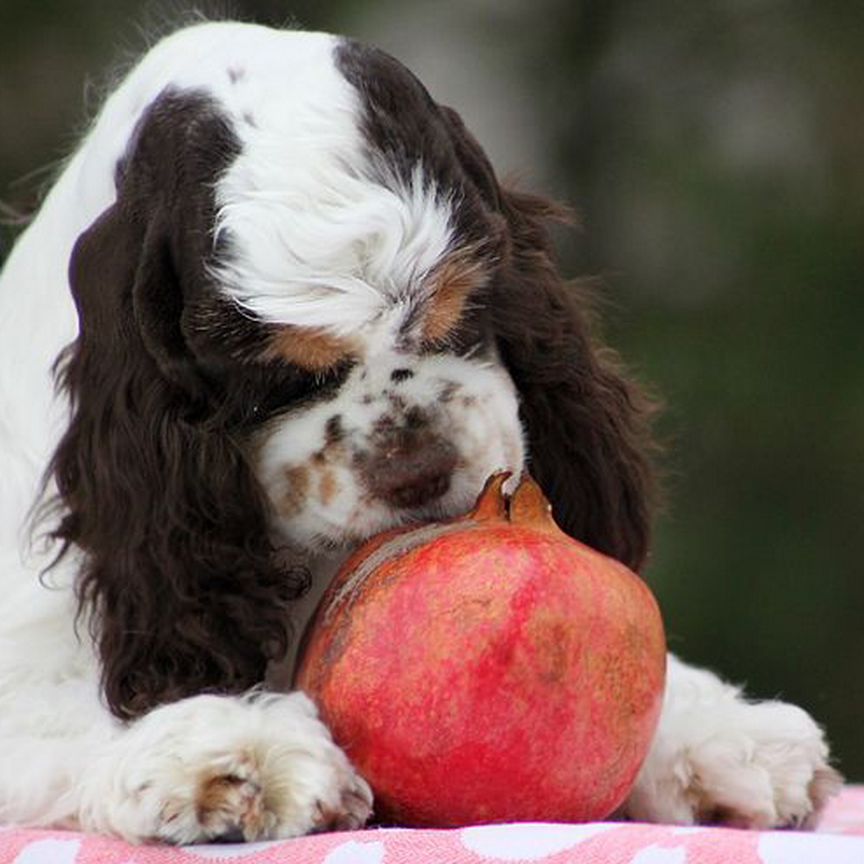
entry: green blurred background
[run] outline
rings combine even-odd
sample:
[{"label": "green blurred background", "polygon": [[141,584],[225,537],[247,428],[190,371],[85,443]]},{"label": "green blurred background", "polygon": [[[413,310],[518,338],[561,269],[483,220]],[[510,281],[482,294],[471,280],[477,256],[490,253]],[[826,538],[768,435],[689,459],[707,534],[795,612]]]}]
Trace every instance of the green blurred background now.
[{"label": "green blurred background", "polygon": [[[626,2],[615,0],[440,0],[434,3],[246,0],[227,10],[244,18],[348,33],[386,48],[418,73],[436,98],[457,107],[504,175],[571,203],[582,214],[583,230],[561,238],[560,255],[568,273],[596,277],[606,304],[606,336],[667,405],[658,429],[667,446],[668,511],[660,521],[648,577],[662,600],[672,648],[689,661],[715,668],[759,697],[782,697],[802,704],[826,725],[842,770],[853,779],[864,780],[864,122],[864,5],[858,0],[730,0]],[[101,98],[107,68],[142,48],[144,36],[181,17],[168,5],[115,0],[0,0],[0,197],[10,209],[25,213]],[[6,255],[15,228],[4,227],[0,255]]]}]

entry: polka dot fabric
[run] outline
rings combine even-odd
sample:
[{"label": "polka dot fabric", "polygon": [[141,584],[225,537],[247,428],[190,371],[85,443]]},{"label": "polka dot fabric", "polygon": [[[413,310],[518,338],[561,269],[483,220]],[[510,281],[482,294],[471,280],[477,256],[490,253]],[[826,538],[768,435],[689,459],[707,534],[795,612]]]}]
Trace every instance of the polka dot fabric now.
[{"label": "polka dot fabric", "polygon": [[682,828],[634,823],[548,824],[518,824],[471,827],[459,830],[421,830],[383,829],[312,836],[289,841],[232,845],[193,846],[181,848],[135,847],[119,841],[71,832],[0,828],[0,864],[204,864],[217,861],[226,864],[535,864],[775,864],[864,864],[864,786],[847,787],[828,809],[817,832],[754,832],[717,828]]}]

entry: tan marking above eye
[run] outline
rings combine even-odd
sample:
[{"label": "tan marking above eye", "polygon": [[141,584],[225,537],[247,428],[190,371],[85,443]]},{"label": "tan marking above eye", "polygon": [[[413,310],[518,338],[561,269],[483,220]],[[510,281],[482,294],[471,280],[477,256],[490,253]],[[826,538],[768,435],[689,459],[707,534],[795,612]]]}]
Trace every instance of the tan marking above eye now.
[{"label": "tan marking above eye", "polygon": [[318,372],[333,368],[356,354],[356,346],[350,338],[336,336],[320,328],[310,328],[291,325],[285,325],[280,327],[270,342],[266,354],[267,359],[282,359],[309,371]]},{"label": "tan marking above eye", "polygon": [[478,260],[474,249],[467,249],[453,254],[434,269],[427,279],[427,284],[429,291],[429,300],[423,312],[421,333],[423,341],[429,344],[445,343],[450,333],[458,326],[471,295],[485,284],[489,276],[486,261]]}]

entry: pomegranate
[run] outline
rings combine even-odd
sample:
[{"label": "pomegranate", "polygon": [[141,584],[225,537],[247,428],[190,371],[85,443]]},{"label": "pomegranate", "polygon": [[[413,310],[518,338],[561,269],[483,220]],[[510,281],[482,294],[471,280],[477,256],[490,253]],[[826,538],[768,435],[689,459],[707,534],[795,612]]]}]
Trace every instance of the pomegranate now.
[{"label": "pomegranate", "polygon": [[370,540],[347,561],[324,596],[308,633],[295,682],[317,703],[334,736],[375,791],[377,821],[412,826],[443,827],[502,821],[585,821],[605,818],[625,799],[645,756],[659,716],[665,673],[665,640],[657,604],[645,584],[622,564],[568,537],[556,525],[540,488],[526,476],[509,499],[501,490],[508,474],[491,477],[471,514],[456,520],[388,532]]}]

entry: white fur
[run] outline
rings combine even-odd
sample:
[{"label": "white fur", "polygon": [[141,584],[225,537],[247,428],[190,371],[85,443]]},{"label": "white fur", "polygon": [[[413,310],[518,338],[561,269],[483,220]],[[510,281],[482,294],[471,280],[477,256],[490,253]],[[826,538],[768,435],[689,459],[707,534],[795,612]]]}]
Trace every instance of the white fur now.
[{"label": "white fur", "polygon": [[[443,355],[419,356],[404,352],[369,355],[352,370],[348,380],[333,399],[283,417],[268,430],[260,451],[258,473],[269,493],[283,533],[293,542],[312,549],[354,543],[402,522],[439,518],[469,510],[486,478],[495,471],[509,469],[518,477],[524,462],[524,450],[518,418],[518,404],[511,379],[498,364]],[[367,494],[353,467],[356,455],[370,449],[374,426],[398,398],[403,404],[402,411],[418,407],[426,412],[432,430],[457,447],[459,467],[446,494],[420,510],[399,510]],[[312,481],[301,510],[285,514],[283,502],[290,483],[285,470],[300,467],[308,470]],[[314,458],[325,438],[325,424],[334,415],[340,416],[345,433],[339,446],[320,464]],[[394,369],[409,369],[414,376],[394,386],[389,377]],[[326,496],[326,481],[334,485],[339,492],[330,501]],[[447,391],[447,402],[440,398]]]},{"label": "white fur", "polygon": [[[76,555],[66,558],[40,584],[40,575],[55,551],[31,536],[31,515],[44,469],[68,417],[68,404],[55,392],[50,369],[59,351],[75,337],[77,323],[66,275],[71,249],[79,234],[114,200],[113,171],[143,110],[168,85],[204,89],[223,106],[231,103],[229,68],[238,62],[257,67],[260,82],[278,79],[284,84],[292,64],[330,71],[333,36],[280,32],[243,24],[206,24],[181,31],[158,44],[107,101],[99,117],[47,197],[37,218],[18,240],[0,278],[0,528],[0,752],[0,822],[89,827],[139,842],[160,837],[177,842],[216,836],[215,830],[197,822],[190,801],[180,816],[170,812],[171,796],[186,794],[214,761],[232,770],[251,744],[262,759],[257,782],[267,790],[287,783],[298,789],[265,820],[264,836],[286,836],[311,830],[321,821],[314,802],[337,806],[344,795],[343,816],[360,824],[369,810],[368,792],[302,698],[288,695],[263,701],[230,698],[192,699],[160,708],[135,725],[124,726],[110,716],[100,697],[98,664],[83,621],[75,634],[73,589]],[[126,772],[132,772],[148,790],[147,795],[128,795]],[[208,726],[206,743],[194,730]],[[248,802],[240,796],[238,820]]]},{"label": "white fur", "polygon": [[232,35],[228,56],[214,48],[215,70],[208,64],[193,77],[179,76],[179,83],[193,87],[224,76],[227,59],[234,79],[220,96],[220,106],[227,110],[242,145],[240,154],[217,184],[217,236],[225,233],[236,254],[217,271],[220,283],[233,299],[256,318],[273,323],[325,328],[339,335],[354,334],[404,298],[444,256],[452,241],[451,204],[416,164],[407,182],[369,155],[358,123],[362,110],[359,95],[334,66],[335,37],[322,34],[282,33],[253,28]]},{"label": "white fur", "polygon": [[691,824],[701,819],[716,819],[734,826],[765,829],[777,826],[812,827],[824,803],[840,786],[840,777],[828,764],[828,749],[820,728],[806,712],[794,705],[777,701],[753,702],[746,700],[739,688],[725,683],[709,671],[688,666],[669,654],[665,697],[659,729],[624,811],[630,818],[649,821]]},{"label": "white fur", "polygon": [[[348,825],[361,823],[369,809],[368,793],[303,696],[194,697],[158,708],[129,726],[112,718],[99,696],[99,670],[85,620],[74,630],[74,550],[40,583],[39,574],[55,551],[31,536],[29,514],[38,496],[40,479],[69,414],[66,399],[55,395],[50,369],[58,352],[77,332],[66,272],[72,247],[79,234],[114,200],[113,169],[144,109],[166,86],[193,87],[209,93],[237,127],[243,153],[218,185],[219,225],[240,252],[237,264],[223,273],[224,288],[243,308],[266,319],[363,335],[362,361],[333,402],[285,417],[267,429],[258,470],[277,507],[283,470],[308,460],[335,408],[344,414],[348,448],[362,445],[375,418],[388,405],[389,372],[407,364],[416,375],[399,386],[409,403],[436,410],[436,423],[451,430],[463,465],[440,509],[463,510],[490,469],[521,466],[523,456],[512,384],[496,363],[468,358],[423,358],[396,344],[403,292],[416,287],[452,244],[451,202],[423,178],[422,166],[402,185],[360,158],[357,97],[333,69],[333,36],[274,31],[242,24],[204,24],[177,33],[157,45],[114,93],[14,249],[0,278],[0,799],[0,822],[84,827],[139,842],[157,838],[177,842],[207,839],[239,825],[246,837],[289,836],[319,827],[326,812]],[[803,821],[825,795],[811,793],[814,779],[830,777],[820,731],[802,711],[781,704],[751,705],[713,677],[672,662],[661,730],[633,798],[634,815],[688,822],[713,801],[733,809],[744,824],[765,825]],[[335,466],[343,491],[328,506],[310,499],[307,509],[274,526],[289,539],[353,539],[398,518],[379,506],[365,508],[346,462]],[[208,812],[199,814],[196,799],[212,781],[222,793]],[[455,389],[450,407],[435,405],[445,381]]]},{"label": "white fur", "polygon": [[[322,814],[347,808],[356,828],[365,821],[371,796],[367,784],[355,775],[343,752],[333,744],[308,698],[300,693],[281,695],[254,693],[244,698],[197,696],[156,709],[144,717],[124,736],[105,746],[81,777],[80,824],[87,830],[116,834],[134,842],[149,838],[185,843],[217,837],[239,822],[247,839],[291,837],[322,824]],[[203,819],[197,804],[203,783],[230,780],[223,801]]]},{"label": "white fur", "polygon": [[262,135],[253,130],[248,138],[255,143],[238,159],[220,183],[218,231],[225,232],[243,253],[218,270],[218,277],[233,298],[256,317],[269,322],[326,329],[337,335],[355,334],[393,308],[399,309],[446,253],[451,243],[450,205],[425,178],[420,164],[414,168],[409,185],[392,179],[389,188],[373,177],[354,128],[351,134],[331,133],[343,147],[315,153],[317,160],[304,160],[303,154],[283,153],[271,142],[258,142]]}]

